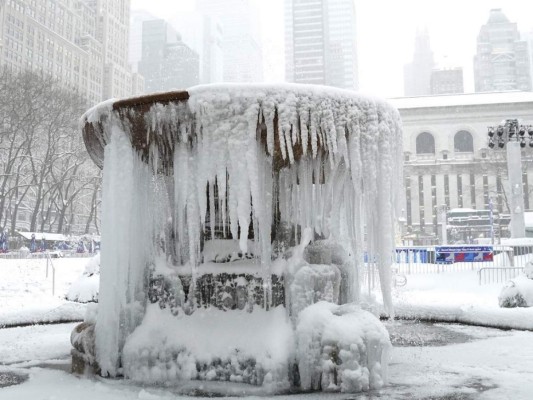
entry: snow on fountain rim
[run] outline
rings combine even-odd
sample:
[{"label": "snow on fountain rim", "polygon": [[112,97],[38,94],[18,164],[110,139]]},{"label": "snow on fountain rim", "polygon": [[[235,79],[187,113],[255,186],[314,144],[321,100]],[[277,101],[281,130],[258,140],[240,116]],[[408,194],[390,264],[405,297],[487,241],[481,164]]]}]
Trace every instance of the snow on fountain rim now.
[{"label": "snow on fountain rim", "polygon": [[[370,101],[385,105],[397,111],[397,108],[389,101],[376,96],[345,89],[322,85],[287,83],[215,83],[209,84],[196,85],[185,90],[190,96],[189,100],[183,102],[194,102],[196,96],[205,96],[208,94],[231,94],[234,96],[263,98],[268,94],[278,94],[278,95],[290,93],[296,94],[313,95],[325,98],[339,100],[363,100]],[[113,111],[113,105],[121,99],[111,98],[95,105],[86,111],[80,119],[80,126],[83,128],[84,123],[95,123],[101,121],[102,116],[111,114]],[[171,91],[165,92],[155,92],[140,97],[150,96],[158,94],[171,93]],[[159,101],[153,101],[154,104]]]}]

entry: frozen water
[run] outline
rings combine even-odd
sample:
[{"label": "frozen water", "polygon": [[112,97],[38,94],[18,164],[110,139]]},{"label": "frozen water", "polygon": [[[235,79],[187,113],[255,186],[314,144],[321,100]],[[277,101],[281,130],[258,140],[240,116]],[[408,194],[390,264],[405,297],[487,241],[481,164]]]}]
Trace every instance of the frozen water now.
[{"label": "frozen water", "polygon": [[[164,351],[169,336],[160,339],[160,345],[132,345],[151,324],[161,327],[168,316],[147,306],[146,291],[156,273],[164,279],[174,275],[187,276],[189,284],[184,286],[183,301],[174,300],[173,306],[180,320],[173,329],[191,323],[191,331],[196,331],[193,321],[209,311],[198,309],[198,284],[208,274],[215,276],[241,266],[261,283],[248,301],[249,309],[260,299],[266,311],[273,306],[273,276],[282,276],[286,283],[287,321],[297,325],[301,313],[310,308],[321,315],[333,314],[332,320],[348,329],[359,327],[349,336],[323,328],[330,324],[317,320],[316,346],[322,346],[325,339],[339,335],[340,356],[339,365],[339,382],[323,381],[322,388],[338,385],[338,390],[365,390],[382,385],[386,377],[385,357],[388,337],[363,311],[350,308],[330,309],[336,303],[358,303],[360,295],[359,270],[363,264],[365,248],[378,263],[384,305],[388,315],[393,316],[390,270],[394,227],[399,202],[402,168],[401,121],[396,110],[381,100],[361,96],[349,91],[302,85],[209,85],[191,88],[188,102],[155,103],[143,116],[145,127],[132,127],[126,114],[139,120],[134,109],[117,112],[107,103],[88,112],[85,118],[90,123],[103,122],[101,140],[105,145],[103,199],[102,266],[99,311],[96,320],[96,355],[103,374],[114,376],[118,373],[124,346],[123,367],[127,375],[158,382],[165,377],[194,376],[193,368],[177,361],[188,353],[178,349],[187,348],[177,337],[172,349],[174,368],[154,371],[152,362],[157,351]],[[327,239],[329,252],[337,245],[344,254],[327,263],[308,262],[305,258],[306,246],[316,239]],[[283,353],[284,365],[261,369],[266,373],[257,382],[280,381],[280,371],[288,370],[291,352]],[[364,344],[355,349],[346,347],[349,341],[372,341],[378,348],[376,355]],[[208,369],[203,379],[215,378],[221,372]],[[213,357],[230,360],[232,355],[214,352]],[[321,309],[312,308],[314,303],[324,300],[329,303]],[[143,146],[138,146],[139,130],[146,135]],[[256,362],[261,366],[262,354],[258,349]],[[150,348],[148,360],[140,348]],[[223,260],[237,266],[216,265]],[[198,371],[198,359],[190,360]],[[219,241],[221,236],[234,242]],[[174,336],[166,329],[161,334]],[[269,324],[266,318],[258,326]]]}]

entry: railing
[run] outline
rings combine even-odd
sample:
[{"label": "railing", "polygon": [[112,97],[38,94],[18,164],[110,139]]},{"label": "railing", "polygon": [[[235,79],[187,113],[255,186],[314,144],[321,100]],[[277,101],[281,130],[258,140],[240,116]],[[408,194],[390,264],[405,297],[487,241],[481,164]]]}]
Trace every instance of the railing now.
[{"label": "railing", "polygon": [[[32,253],[25,251],[12,251],[8,253],[0,253],[0,259],[26,259],[30,258],[36,259],[43,258],[47,258],[47,252],[38,252]],[[86,258],[94,256],[97,253],[89,253],[87,252],[83,253],[79,253],[74,250],[68,250],[64,251],[62,250],[60,251],[50,251],[53,258],[55,253],[61,258]]]},{"label": "railing", "polygon": [[[479,284],[502,283],[517,276],[521,273],[528,262],[533,262],[533,246],[501,245],[492,245],[493,254],[492,261],[468,261],[449,263],[436,263],[436,246],[415,246],[398,248],[393,257],[393,284],[396,274],[408,276],[418,274],[436,274],[469,271],[477,271]],[[368,262],[373,258],[366,256],[365,265],[360,274],[362,289],[370,291],[379,287],[379,275],[376,263]]]},{"label": "railing", "polygon": [[503,283],[509,280],[514,278],[524,271],[524,267],[485,267],[478,270],[479,285],[485,284],[496,283]]},{"label": "railing", "polygon": [[55,267],[52,261],[52,258],[50,253],[48,252],[45,253],[46,257],[46,278],[48,278],[49,270],[49,266],[51,266],[52,270],[52,296],[56,295],[55,294]]}]

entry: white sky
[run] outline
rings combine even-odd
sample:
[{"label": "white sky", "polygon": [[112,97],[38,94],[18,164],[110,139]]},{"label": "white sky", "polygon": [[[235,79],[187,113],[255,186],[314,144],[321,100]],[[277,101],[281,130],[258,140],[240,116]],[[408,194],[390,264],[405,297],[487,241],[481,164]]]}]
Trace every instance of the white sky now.
[{"label": "white sky", "polygon": [[[428,27],[435,60],[441,66],[462,66],[464,71],[465,91],[473,91],[473,60],[477,35],[481,26],[488,21],[490,8],[501,8],[510,21],[518,23],[519,30],[523,32],[533,32],[533,1],[529,0],[369,0],[354,0],[356,5],[357,23],[360,91],[387,97],[401,96],[403,92],[403,65],[409,62],[412,57],[416,28]],[[284,72],[283,13],[283,0],[260,0],[261,18],[265,59],[265,81],[282,81]],[[194,0],[131,0],[133,10],[144,9],[161,18],[168,18],[180,12],[194,10]]]}]

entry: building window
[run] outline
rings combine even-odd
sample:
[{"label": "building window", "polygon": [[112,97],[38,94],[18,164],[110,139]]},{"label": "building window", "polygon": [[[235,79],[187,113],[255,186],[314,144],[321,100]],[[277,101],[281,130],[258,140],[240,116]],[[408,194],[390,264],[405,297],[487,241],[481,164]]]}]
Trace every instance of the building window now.
[{"label": "building window", "polygon": [[471,173],[470,176],[470,181],[471,207],[475,209],[476,207],[476,192],[475,179],[475,175]]},{"label": "building window", "polygon": [[406,209],[407,226],[411,226],[412,224],[411,203],[411,180],[409,176],[405,181],[406,193],[406,205],[407,211]]},{"label": "building window", "polygon": [[435,235],[438,235],[438,221],[437,212],[438,214],[437,203],[436,182],[436,177],[435,175],[431,175],[431,185],[432,205],[433,215],[432,215],[434,231]]},{"label": "building window", "polygon": [[465,131],[461,131],[457,132],[454,138],[454,151],[457,152],[473,152],[473,138],[472,136],[469,132]]},{"label": "building window", "polygon": [[425,223],[424,200],[424,191],[423,176],[419,174],[418,178],[419,194],[419,209],[420,227],[424,229]]},{"label": "building window", "polygon": [[416,154],[435,154],[435,143],[433,135],[427,132],[423,132],[418,135],[416,139]]},{"label": "building window", "polygon": [[445,203],[448,209],[450,208],[450,192],[449,181],[449,177],[448,175],[444,175],[444,197]]},{"label": "building window", "polygon": [[[488,177],[487,175],[483,175],[483,186],[484,204],[484,208],[487,209],[489,208],[489,192],[488,181]],[[497,179],[497,187],[498,193],[499,193],[501,186],[501,178],[498,174]],[[502,196],[498,196],[499,202],[500,202],[500,197]],[[500,213],[502,211],[499,209]]]},{"label": "building window", "polygon": [[458,206],[459,208],[463,208],[463,200],[462,181],[462,177],[461,175],[457,175],[457,186],[458,202]]}]

